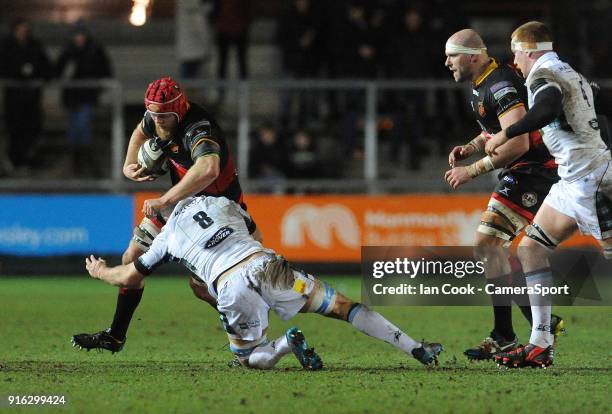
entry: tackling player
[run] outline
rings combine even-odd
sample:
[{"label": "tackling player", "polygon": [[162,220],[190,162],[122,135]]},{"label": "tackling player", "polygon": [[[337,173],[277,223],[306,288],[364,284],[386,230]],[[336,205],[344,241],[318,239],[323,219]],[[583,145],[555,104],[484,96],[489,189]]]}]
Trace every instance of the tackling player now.
[{"label": "tackling player", "polygon": [[103,260],[92,256],[85,259],[87,269],[91,276],[124,288],[140,286],[145,276],[150,274],[159,265],[170,260],[179,261],[195,273],[200,282],[208,287],[208,292],[218,303],[217,307],[230,341],[230,348],[242,365],[252,368],[271,369],[284,355],[293,352],[305,369],[316,370],[323,367],[321,359],[307,344],[303,334],[298,328],[291,328],[280,338],[270,342],[266,335],[269,311],[273,310],[285,321],[302,312],[314,312],[333,318],[347,321],[365,334],[387,342],[426,365],[436,362],[443,346],[436,343],[417,342],[378,313],[350,300],[327,284],[304,272],[291,268],[288,262],[253,238],[254,225],[249,215],[237,204],[223,197],[193,197],[182,201],[175,208],[163,230],[153,241],[149,250],[132,263],[108,268]]},{"label": "tackling player", "polygon": [[[137,157],[139,149],[147,139],[153,139],[155,143],[169,157],[170,173],[173,186],[159,198],[145,200],[143,207],[145,217],[134,230],[134,236],[122,257],[122,264],[131,263],[149,248],[165,223],[159,212],[185,198],[196,194],[226,197],[240,204],[246,209],[241,188],[223,131],[206,110],[198,104],[189,101],[179,85],[169,76],[150,83],[146,92],[144,101],[146,113],[131,135],[123,168],[124,175],[131,180],[138,182],[149,181],[155,177],[143,175],[145,167],[138,164]],[[76,344],[87,349],[104,348],[114,353],[122,350],[132,316],[142,297],[144,284],[119,289],[115,314],[110,328],[94,334],[78,334],[72,337]],[[190,278],[190,285],[195,295],[214,306],[214,302],[196,278]],[[261,234],[256,230],[255,236],[261,239]]]},{"label": "tackling player", "polygon": [[[526,92],[519,75],[511,67],[498,64],[496,60],[488,56],[486,46],[478,33],[470,29],[464,29],[452,35],[446,43],[445,52],[447,57],[445,64],[453,74],[455,82],[472,82],[471,107],[482,132],[466,145],[454,147],[449,156],[450,170],[445,173],[445,179],[455,189],[480,175],[498,168],[502,168],[497,185],[482,216],[475,236],[475,255],[485,262],[485,275],[494,285],[503,286],[525,282],[522,275],[513,277],[507,249],[514,239],[533,219],[549,189],[558,179],[554,161],[542,142],[541,136],[538,131],[531,133],[526,131],[518,137],[516,145],[504,145],[496,155],[487,156],[467,166],[458,166],[457,162],[482,151],[487,138],[522,118],[525,114]],[[479,346],[467,350],[463,353],[471,360],[492,359],[496,353],[513,350],[519,343],[513,328],[511,308],[513,298],[507,295],[492,295],[494,327],[489,336],[483,340]],[[514,298],[527,320],[531,323],[531,315],[528,296]],[[562,319],[555,319],[555,331],[562,329]]]},{"label": "tackling player", "polygon": [[[514,145],[516,139],[527,131],[542,129],[544,142],[558,165],[560,181],[553,185],[519,246],[519,257],[526,273],[528,286],[539,284],[547,286],[553,283],[548,255],[557,245],[567,239],[579,229],[584,234],[590,234],[600,242],[605,257],[612,260],[612,157],[600,134],[591,87],[582,75],[560,59],[553,49],[551,31],[542,23],[533,21],[523,24],[514,31],[511,38],[511,45],[516,65],[526,79],[530,109],[522,119],[504,127],[486,144],[485,151],[493,157],[503,146]],[[553,338],[550,332],[551,318],[551,297],[538,301],[535,296],[530,298],[533,320],[531,336],[528,345],[496,357],[497,362],[510,367],[537,366],[547,366],[553,363]]]}]

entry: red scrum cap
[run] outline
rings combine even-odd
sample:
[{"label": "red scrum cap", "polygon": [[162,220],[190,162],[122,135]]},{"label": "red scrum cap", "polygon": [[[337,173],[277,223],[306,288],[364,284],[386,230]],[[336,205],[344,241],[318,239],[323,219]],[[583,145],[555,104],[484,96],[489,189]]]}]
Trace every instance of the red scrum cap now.
[{"label": "red scrum cap", "polygon": [[164,77],[149,84],[144,99],[145,108],[150,112],[159,114],[164,113],[171,113],[177,116],[179,122],[183,119],[188,110],[188,102],[185,94],[177,83],[170,77]]}]

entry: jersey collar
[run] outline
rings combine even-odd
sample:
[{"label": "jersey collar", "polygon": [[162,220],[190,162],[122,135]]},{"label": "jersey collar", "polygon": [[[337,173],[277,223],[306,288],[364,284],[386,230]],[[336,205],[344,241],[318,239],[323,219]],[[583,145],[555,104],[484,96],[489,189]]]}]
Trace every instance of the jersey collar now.
[{"label": "jersey collar", "polygon": [[490,74],[492,71],[498,67],[498,65],[495,59],[491,57],[491,61],[490,63],[485,70],[474,82],[474,87],[478,87]]},{"label": "jersey collar", "polygon": [[526,79],[526,84],[529,84],[531,80],[532,76],[536,71],[538,69],[544,65],[546,63],[553,60],[557,60],[559,59],[557,53],[553,51],[551,51],[544,54],[538,58],[532,67],[528,76]]}]

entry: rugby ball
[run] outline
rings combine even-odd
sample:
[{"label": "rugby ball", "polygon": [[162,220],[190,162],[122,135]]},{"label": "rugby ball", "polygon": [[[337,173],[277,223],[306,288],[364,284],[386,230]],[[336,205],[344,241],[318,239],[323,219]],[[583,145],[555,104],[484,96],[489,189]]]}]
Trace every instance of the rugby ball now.
[{"label": "rugby ball", "polygon": [[146,168],[142,175],[149,175],[155,177],[161,176],[167,172],[169,168],[168,165],[168,159],[166,155],[153,139],[147,139],[140,148],[138,154],[138,164]]}]

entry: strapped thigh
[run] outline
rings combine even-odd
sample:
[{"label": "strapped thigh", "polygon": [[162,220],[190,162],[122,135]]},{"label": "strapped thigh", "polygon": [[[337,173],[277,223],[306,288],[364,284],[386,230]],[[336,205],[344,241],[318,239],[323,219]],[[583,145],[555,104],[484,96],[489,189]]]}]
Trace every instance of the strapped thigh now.
[{"label": "strapped thigh", "polygon": [[313,288],[309,296],[310,301],[307,312],[315,312],[321,314],[326,315],[332,312],[335,306],[336,298],[337,297],[335,289],[325,282],[315,278]]},{"label": "strapped thigh", "polygon": [[144,217],[137,227],[135,227],[133,231],[133,236],[132,240],[134,241],[138,248],[144,252],[148,251],[155,237],[160,233],[162,228],[164,224],[155,218],[151,219]]},{"label": "strapped thigh", "polygon": [[508,247],[516,236],[529,222],[526,218],[506,206],[502,203],[492,198],[487,206],[487,210],[482,213],[480,223],[477,229],[480,233],[496,237],[505,241],[503,247]]},{"label": "strapped thigh", "polygon": [[526,236],[533,240],[537,242],[544,247],[550,250],[555,249],[559,243],[556,239],[548,234],[544,229],[534,222],[526,228],[525,232]]}]

